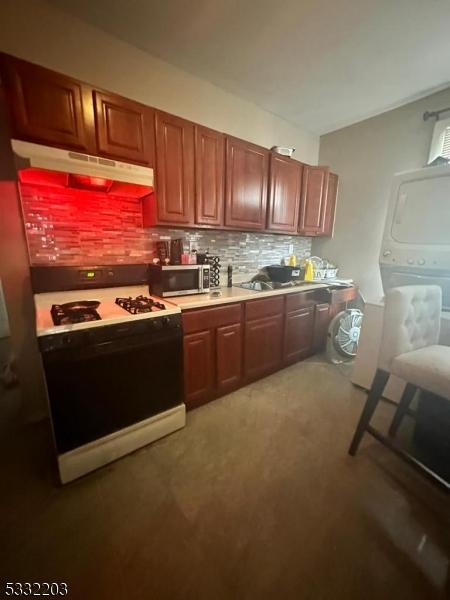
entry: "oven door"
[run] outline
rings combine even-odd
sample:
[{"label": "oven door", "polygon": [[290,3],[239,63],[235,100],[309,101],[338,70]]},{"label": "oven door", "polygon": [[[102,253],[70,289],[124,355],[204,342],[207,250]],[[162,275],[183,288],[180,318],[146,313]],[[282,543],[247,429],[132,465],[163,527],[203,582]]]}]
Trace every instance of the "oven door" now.
[{"label": "oven door", "polygon": [[162,267],[162,296],[167,297],[194,294],[203,293],[203,269],[201,265],[176,265],[174,266],[166,266]]},{"label": "oven door", "polygon": [[182,403],[182,333],[179,329],[125,337],[119,340],[107,341],[78,348],[53,351],[43,354],[44,364],[56,446],[60,454],[76,448],[146,419]]}]

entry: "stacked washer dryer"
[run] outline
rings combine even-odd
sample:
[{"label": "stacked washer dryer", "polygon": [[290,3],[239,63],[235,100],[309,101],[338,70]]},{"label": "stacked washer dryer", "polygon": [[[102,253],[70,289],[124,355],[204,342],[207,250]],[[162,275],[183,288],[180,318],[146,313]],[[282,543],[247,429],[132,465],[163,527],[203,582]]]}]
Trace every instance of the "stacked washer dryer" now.
[{"label": "stacked washer dryer", "polygon": [[[450,166],[430,167],[394,175],[381,248],[379,262],[384,291],[394,287],[405,285],[438,284],[443,290],[443,308],[440,344],[450,345]],[[383,315],[383,298],[366,302],[360,341],[352,375],[352,382],[367,389],[370,387],[377,363]],[[384,394],[389,398],[398,401],[403,390],[404,383],[392,376]]]}]

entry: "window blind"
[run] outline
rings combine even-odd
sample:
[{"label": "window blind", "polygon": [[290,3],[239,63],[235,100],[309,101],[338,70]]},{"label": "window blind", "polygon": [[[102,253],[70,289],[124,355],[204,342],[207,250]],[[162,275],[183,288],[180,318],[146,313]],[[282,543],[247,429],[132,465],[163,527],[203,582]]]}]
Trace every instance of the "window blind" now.
[{"label": "window blind", "polygon": [[450,160],[450,127],[447,127],[444,133],[443,146],[441,155],[446,158]]}]

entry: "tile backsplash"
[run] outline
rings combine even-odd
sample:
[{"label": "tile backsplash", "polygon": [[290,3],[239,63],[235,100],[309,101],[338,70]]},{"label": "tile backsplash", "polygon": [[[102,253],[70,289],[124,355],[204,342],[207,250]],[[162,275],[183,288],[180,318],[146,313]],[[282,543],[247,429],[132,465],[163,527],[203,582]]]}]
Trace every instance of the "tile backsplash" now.
[{"label": "tile backsplash", "polygon": [[253,275],[261,266],[277,263],[284,257],[288,256],[291,243],[295,255],[301,258],[311,254],[311,239],[296,236],[211,230],[167,228],[143,228],[141,201],[133,198],[112,196],[105,193],[53,188],[21,183],[20,188],[30,260],[31,265],[82,265],[150,262],[156,256],[155,241],[183,237],[185,249],[209,250],[211,254],[220,255],[222,267],[225,271],[229,263],[233,264],[235,276]]},{"label": "tile backsplash", "polygon": [[311,255],[311,242],[310,238],[295,236],[268,234],[254,232],[250,233],[213,230],[197,230],[161,229],[160,227],[146,230],[149,237],[155,241],[170,238],[183,237],[185,249],[196,249],[200,251],[208,250],[211,254],[220,256],[222,272],[226,272],[228,264],[233,264],[233,279],[246,279],[257,272],[260,267],[272,264],[279,264],[282,258],[289,255],[289,248],[292,243],[294,254],[301,258]]}]

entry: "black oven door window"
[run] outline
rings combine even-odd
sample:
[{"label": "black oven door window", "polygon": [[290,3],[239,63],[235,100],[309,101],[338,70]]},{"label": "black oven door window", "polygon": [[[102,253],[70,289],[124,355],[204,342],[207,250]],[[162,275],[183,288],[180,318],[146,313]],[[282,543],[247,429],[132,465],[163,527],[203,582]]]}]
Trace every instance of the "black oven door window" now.
[{"label": "black oven door window", "polygon": [[63,453],[139,422],[182,403],[182,348],[181,333],[166,335],[161,331],[161,335],[142,336],[123,340],[118,346],[110,343],[94,345],[59,355],[45,357],[45,368],[55,439],[59,453]]}]

